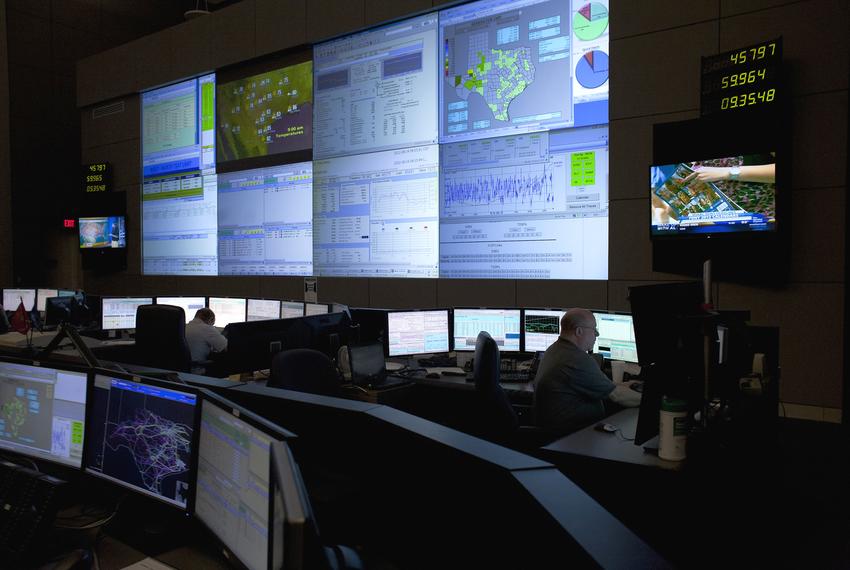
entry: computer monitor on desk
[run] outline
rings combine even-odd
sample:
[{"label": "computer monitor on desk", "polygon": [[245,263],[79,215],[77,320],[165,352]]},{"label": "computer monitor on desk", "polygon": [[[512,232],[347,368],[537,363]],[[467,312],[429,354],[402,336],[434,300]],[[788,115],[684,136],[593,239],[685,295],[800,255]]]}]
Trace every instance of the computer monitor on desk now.
[{"label": "computer monitor on desk", "polygon": [[509,351],[518,352],[520,348],[521,330],[520,326],[521,310],[517,308],[453,308],[453,350],[458,351],[465,351],[474,352],[476,342],[479,332],[487,331],[496,342],[500,351]]},{"label": "computer monitor on desk", "polygon": [[88,378],[88,372],[66,368],[57,368],[5,361],[0,361],[0,449],[21,454],[35,460],[46,460],[79,469],[82,462]]},{"label": "computer monitor on desk", "polygon": [[215,314],[215,326],[222,329],[231,323],[240,323],[246,321],[247,300],[244,298],[229,298],[209,297],[208,302],[208,306]]},{"label": "computer monitor on desk", "polygon": [[326,314],[307,316],[297,319],[293,319],[286,338],[286,348],[311,348],[323,352],[331,358],[336,358],[339,347],[348,343],[351,333],[351,321],[345,313],[330,313]]},{"label": "computer monitor on desk", "polygon": [[305,310],[304,315],[307,316],[316,315],[327,314],[331,312],[331,304],[325,304],[305,302],[304,306]]},{"label": "computer monitor on desk", "polygon": [[34,307],[36,303],[36,289],[3,289],[3,308],[7,311],[16,311],[22,301],[26,311],[31,311]]},{"label": "computer monitor on desk", "polygon": [[46,312],[46,302],[48,298],[55,297],[59,297],[59,291],[56,289],[50,289],[40,288],[37,290],[36,305],[36,310],[41,313]]},{"label": "computer monitor on desk", "polygon": [[[281,567],[272,563],[274,526],[272,483],[272,442],[283,442],[294,435],[243,408],[209,391],[201,390],[202,395],[195,511],[196,516],[219,540],[231,558],[238,560],[245,568],[266,570]],[[289,546],[284,540],[284,547]]]},{"label": "computer monitor on desk", "polygon": [[102,301],[101,322],[101,330],[134,330],[136,326],[136,313],[139,306],[144,305],[152,304],[153,298],[128,297],[118,298],[103,297]]},{"label": "computer monitor on desk", "polygon": [[304,316],[304,302],[300,301],[289,301],[285,300],[281,301],[280,318],[284,319],[289,318],[296,318]]},{"label": "computer monitor on desk", "polygon": [[391,357],[423,354],[446,353],[450,350],[449,309],[437,309],[435,310],[393,311],[387,312],[387,355]]},{"label": "computer monitor on desk", "polygon": [[593,353],[600,354],[606,359],[637,363],[638,359],[633,320],[631,314],[619,313],[593,312],[599,333],[593,348]]},{"label": "computer monitor on desk", "polygon": [[524,342],[523,351],[528,352],[534,352],[545,351],[550,345],[556,341],[560,333],[560,322],[566,311],[562,309],[538,309],[528,308],[523,310],[523,332]]},{"label": "computer monitor on desk", "polygon": [[281,302],[278,300],[254,299],[248,299],[247,306],[247,321],[271,320],[281,318]]},{"label": "computer monitor on desk", "polygon": [[231,323],[223,330],[228,340],[228,349],[214,357],[216,364],[213,371],[218,375],[223,375],[269,369],[273,355],[287,348],[288,334],[289,329],[300,319],[274,319],[270,320],[249,321],[238,323]]},{"label": "computer monitor on desk", "polygon": [[200,309],[206,307],[206,297],[157,297],[155,301],[157,305],[168,305],[177,306],[183,308],[185,313],[186,323],[187,323],[194,319],[196,312]]},{"label": "computer monitor on desk", "polygon": [[195,479],[197,456],[197,391],[193,388],[145,378],[140,379],[106,370],[97,370],[89,397],[84,469],[87,473],[176,507],[191,512],[194,489],[190,488]]}]

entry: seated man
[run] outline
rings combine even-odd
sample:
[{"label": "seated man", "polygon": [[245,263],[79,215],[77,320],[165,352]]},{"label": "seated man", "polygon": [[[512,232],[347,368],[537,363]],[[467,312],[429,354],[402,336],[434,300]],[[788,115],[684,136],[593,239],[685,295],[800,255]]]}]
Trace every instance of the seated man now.
[{"label": "seated man", "polygon": [[212,352],[220,352],[226,350],[228,340],[214,327],[215,319],[215,313],[208,308],[197,309],[194,319],[185,326],[185,335],[190,351],[193,364],[193,372],[203,372],[203,370],[197,370],[196,363],[203,363],[208,360]]},{"label": "seated man", "polygon": [[536,425],[566,433],[571,432],[601,420],[605,415],[604,399],[608,397],[617,403],[625,406],[634,405],[635,398],[626,385],[617,386],[602,371],[592,356],[588,354],[599,334],[593,313],[585,309],[575,308],[567,311],[561,320],[559,337],[546,351],[535,378],[534,407]]}]

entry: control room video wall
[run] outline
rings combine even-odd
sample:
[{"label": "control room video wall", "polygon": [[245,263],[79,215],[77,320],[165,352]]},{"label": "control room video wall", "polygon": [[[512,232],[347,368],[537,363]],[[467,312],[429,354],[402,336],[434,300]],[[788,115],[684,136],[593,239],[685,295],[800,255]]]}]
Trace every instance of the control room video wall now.
[{"label": "control room video wall", "polygon": [[539,279],[608,279],[608,0],[481,0],[379,26],[318,44],[258,66],[255,61],[145,92],[141,94],[143,274],[151,275],[287,275]]}]

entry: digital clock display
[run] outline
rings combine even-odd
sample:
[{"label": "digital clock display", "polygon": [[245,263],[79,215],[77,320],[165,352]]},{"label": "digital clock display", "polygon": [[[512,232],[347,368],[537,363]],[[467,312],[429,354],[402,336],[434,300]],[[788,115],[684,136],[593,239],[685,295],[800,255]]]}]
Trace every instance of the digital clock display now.
[{"label": "digital clock display", "polygon": [[780,93],[782,37],[770,41],[708,57],[702,58],[701,112],[703,116],[747,108],[762,107],[775,104]]},{"label": "digital clock display", "polygon": [[84,194],[107,192],[111,189],[111,164],[104,162],[82,165],[82,189]]}]

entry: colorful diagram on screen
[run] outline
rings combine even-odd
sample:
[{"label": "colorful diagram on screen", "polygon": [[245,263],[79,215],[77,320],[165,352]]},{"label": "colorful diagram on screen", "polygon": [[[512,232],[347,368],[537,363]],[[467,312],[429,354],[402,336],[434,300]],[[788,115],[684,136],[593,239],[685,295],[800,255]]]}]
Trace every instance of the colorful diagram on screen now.
[{"label": "colorful diagram on screen", "polygon": [[600,87],[608,80],[609,66],[609,59],[608,54],[600,50],[594,50],[583,55],[578,61],[575,72],[576,78],[580,85],[588,89],[592,89]]},{"label": "colorful diagram on screen", "polygon": [[216,130],[216,157],[219,162],[262,156],[312,148],[312,62],[308,61],[217,86],[216,103],[218,122]]},{"label": "colorful diagram on screen", "polygon": [[574,14],[573,21],[573,26],[574,32],[577,38],[583,41],[591,41],[601,36],[608,27],[609,19],[608,9],[602,4],[598,2],[590,2],[583,6]]}]

